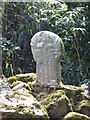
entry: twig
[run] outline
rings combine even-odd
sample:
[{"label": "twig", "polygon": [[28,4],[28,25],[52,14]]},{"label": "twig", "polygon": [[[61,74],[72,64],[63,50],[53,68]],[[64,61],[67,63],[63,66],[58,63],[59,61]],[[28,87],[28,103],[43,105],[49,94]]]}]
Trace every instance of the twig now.
[{"label": "twig", "polygon": [[13,69],[12,64],[10,64],[11,72],[12,77],[13,75]]}]

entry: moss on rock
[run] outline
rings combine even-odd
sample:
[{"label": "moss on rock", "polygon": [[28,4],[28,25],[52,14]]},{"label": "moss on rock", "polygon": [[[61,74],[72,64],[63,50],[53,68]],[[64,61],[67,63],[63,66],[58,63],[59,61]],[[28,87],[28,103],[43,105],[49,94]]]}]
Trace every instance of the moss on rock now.
[{"label": "moss on rock", "polygon": [[64,90],[64,91],[69,99],[70,99],[70,101],[73,107],[74,107],[74,105],[83,99],[82,94],[82,92],[85,90],[81,87],[69,85],[63,85],[59,88],[62,90]]},{"label": "moss on rock", "polygon": [[84,100],[80,102],[76,107],[80,106],[81,107],[86,107],[90,108],[90,101],[88,100]]},{"label": "moss on rock", "polygon": [[29,85],[27,84],[25,84],[25,88],[30,91],[31,91],[31,89]]},{"label": "moss on rock", "polygon": [[86,115],[90,116],[90,100],[83,100],[74,107],[75,111],[77,111]]},{"label": "moss on rock", "polygon": [[8,80],[8,82],[12,84],[13,82],[17,81],[16,77],[14,75],[13,77],[9,77]]},{"label": "moss on rock", "polygon": [[65,116],[63,120],[90,120],[90,117],[86,116],[86,115],[74,112],[71,112],[69,113]]},{"label": "moss on rock", "polygon": [[[38,99],[39,100],[39,96],[41,97],[40,98],[42,98],[44,97],[40,95],[43,94],[44,96],[44,94],[48,94],[54,91],[54,86],[50,86],[42,84],[40,84],[37,80],[33,82],[31,82],[27,83],[31,86],[32,91],[37,94],[38,94],[38,96],[36,96]],[[60,87],[58,86],[56,86],[56,90],[60,89]]]},{"label": "moss on rock", "polygon": [[[75,95],[78,94],[84,91],[84,89],[82,87],[73,86],[73,85],[63,85],[61,86],[61,89],[63,89],[68,96],[68,97],[71,97],[72,94]],[[71,93],[73,93],[71,94]]]},{"label": "moss on rock", "polygon": [[65,115],[67,113],[71,111],[73,111],[72,108],[72,107],[69,100],[64,91],[60,90],[57,90],[47,95],[46,98],[44,98],[41,102],[42,105],[47,109],[51,119],[59,119]]},{"label": "moss on rock", "polygon": [[[22,91],[23,93],[24,89],[28,90],[28,92],[31,92],[31,87],[28,85],[29,84],[21,81],[16,81],[18,82],[14,82],[11,86],[11,87],[13,90],[14,91]],[[13,86],[14,86],[14,87],[13,88]]]},{"label": "moss on rock", "polygon": [[26,82],[30,82],[31,83],[36,81],[36,74],[34,73],[27,73],[25,74],[18,74],[14,76],[7,78],[7,79],[10,84],[11,89],[12,88],[19,84],[20,82],[20,81],[28,83]]},{"label": "moss on rock", "polygon": [[16,76],[17,80],[25,82],[32,82],[36,80],[36,74],[34,73],[27,73],[25,74],[17,74]]},{"label": "moss on rock", "polygon": [[36,120],[40,119],[45,120],[49,120],[49,117],[46,110],[36,99],[36,98],[33,97],[33,95],[27,93],[27,94],[23,92],[15,91],[7,91],[9,92],[5,92],[3,98],[0,98],[0,110],[2,113],[3,120],[5,117],[6,119],[7,120],[11,120],[12,117],[15,120],[20,118],[24,119],[26,118],[27,120],[27,118],[31,120]]},{"label": "moss on rock", "polygon": [[9,86],[12,88],[19,84],[20,83],[22,82],[20,81],[15,81],[12,83],[13,84]]}]

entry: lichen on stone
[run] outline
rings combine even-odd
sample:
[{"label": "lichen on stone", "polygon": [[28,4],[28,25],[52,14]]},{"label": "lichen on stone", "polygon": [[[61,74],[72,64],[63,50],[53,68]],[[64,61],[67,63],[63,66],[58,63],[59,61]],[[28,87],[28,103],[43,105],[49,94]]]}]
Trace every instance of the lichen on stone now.
[{"label": "lichen on stone", "polygon": [[8,82],[12,84],[13,82],[17,81],[16,77],[14,76],[8,78]]},{"label": "lichen on stone", "polygon": [[27,73],[25,74],[17,74],[16,76],[17,80],[25,82],[32,82],[36,80],[36,74],[32,73]]},{"label": "lichen on stone", "polygon": [[65,116],[63,120],[90,120],[90,117],[86,116],[86,115],[74,112],[71,112],[69,113]]},{"label": "lichen on stone", "polygon": [[31,91],[31,89],[29,85],[27,84],[25,84],[25,88],[30,91]]},{"label": "lichen on stone", "polygon": [[41,103],[47,110],[50,116],[50,117],[56,119],[54,118],[59,118],[59,119],[64,116],[67,112],[73,111],[72,108],[72,107],[69,100],[64,91],[60,90],[55,90],[57,91],[52,92],[45,97],[41,102]]},{"label": "lichen on stone", "polygon": [[20,81],[15,81],[9,86],[12,88],[19,84],[20,83],[22,82]]},{"label": "lichen on stone", "polygon": [[[71,112],[72,110],[72,106],[71,108],[69,100],[64,91],[60,90],[56,90],[58,91],[55,91],[47,95],[47,97],[42,101],[43,103],[43,105],[44,103],[47,109],[49,107],[52,102],[52,101],[57,102],[58,102],[59,97],[61,99],[66,99],[66,100],[68,103],[70,107]],[[47,106],[48,104],[48,107]]]},{"label": "lichen on stone", "polygon": [[86,115],[90,116],[90,100],[83,100],[77,104],[74,108],[74,110],[80,113],[82,113]]},{"label": "lichen on stone", "polygon": [[3,114],[3,117],[5,117],[9,119],[11,117],[15,119],[19,119],[21,116],[24,120],[24,118],[29,118],[31,120],[36,120],[34,119],[38,120],[40,118],[43,120],[49,120],[49,117],[45,108],[38,102],[36,98],[32,97],[34,96],[29,93],[26,94],[23,92],[20,93],[19,91],[8,91],[6,92],[5,92],[3,97],[4,98],[0,99],[0,110]]},{"label": "lichen on stone", "polygon": [[59,87],[61,88],[60,89],[64,91],[69,99],[73,107],[74,105],[75,104],[79,101],[82,100],[82,92],[85,90],[81,87],[70,85],[63,85]]},{"label": "lichen on stone", "polygon": [[75,107],[79,107],[77,106],[82,107],[86,107],[90,108],[90,101],[88,100],[84,100],[82,101]]}]

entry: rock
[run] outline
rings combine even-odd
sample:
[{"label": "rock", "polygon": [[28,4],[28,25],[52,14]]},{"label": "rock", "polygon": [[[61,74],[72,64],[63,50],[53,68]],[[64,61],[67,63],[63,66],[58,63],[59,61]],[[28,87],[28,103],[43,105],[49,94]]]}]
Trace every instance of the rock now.
[{"label": "rock", "polygon": [[74,112],[71,112],[69,113],[65,116],[63,120],[90,120],[90,117],[86,116],[86,115]]},{"label": "rock", "polygon": [[[51,89],[49,88],[51,87],[47,86],[41,84],[37,81],[30,83],[28,83],[30,86],[33,92],[37,93],[38,94],[42,92],[45,93],[49,93],[49,91],[52,92],[50,91]],[[48,87],[50,90],[48,91]],[[47,90],[46,91],[46,89],[47,89]]]},{"label": "rock", "polygon": [[19,90],[23,88],[25,88],[30,91],[31,91],[31,89],[29,85],[23,82],[22,82],[18,84],[14,87],[13,88],[14,91]]},{"label": "rock", "polygon": [[12,88],[19,84],[20,83],[22,82],[20,81],[15,81],[9,86]]},{"label": "rock", "polygon": [[[40,84],[36,79],[36,75],[34,73],[28,74],[19,74],[15,76],[7,78],[4,79],[0,81],[0,118],[3,117],[3,119],[1,120],[19,120],[23,118],[23,120],[28,119],[32,120],[45,119],[45,120],[50,118],[52,120],[56,119],[59,120],[85,120],[83,119],[88,120],[87,118],[89,118],[90,114],[90,96],[87,94],[85,94],[84,89],[81,87],[74,86],[70,85],[63,85],[61,81],[60,82],[60,86],[56,86],[56,87],[55,91],[53,86]],[[69,113],[68,112],[72,113],[69,115],[68,116]],[[81,117],[76,117],[79,116]],[[70,117],[72,118],[67,118]],[[48,115],[49,113],[49,117]]]},{"label": "rock", "polygon": [[8,120],[15,119],[15,120],[20,118],[24,118],[22,119],[26,118],[34,120],[36,120],[40,118],[43,120],[49,119],[47,112],[43,106],[41,106],[41,104],[30,94],[26,94],[25,92],[25,95],[22,91],[22,93],[15,91],[16,92],[11,91],[6,91],[8,92],[4,92],[3,97],[2,97],[0,93],[0,111],[2,114],[2,120],[5,120],[3,119]]},{"label": "rock", "polygon": [[90,100],[90,95],[87,95],[83,93],[82,94],[83,101],[85,99],[86,100]]},{"label": "rock", "polygon": [[79,112],[80,113],[84,114],[90,117],[90,100],[83,100],[74,107],[75,111]]},{"label": "rock", "polygon": [[63,85],[62,84],[61,89],[63,89],[68,96],[69,97],[76,96],[74,95],[79,94],[85,90],[81,87],[79,87],[71,85]]},{"label": "rock", "polygon": [[11,77],[9,77],[8,79],[8,83],[9,81],[11,84],[15,81],[17,80],[15,76]]},{"label": "rock", "polygon": [[61,90],[57,90],[49,94],[43,99],[41,100],[41,104],[46,108],[51,119],[60,119],[68,113],[68,112],[73,111],[72,108],[72,107],[68,98],[65,94],[65,92]]},{"label": "rock", "polygon": [[15,76],[17,79],[17,80],[25,82],[32,82],[36,80],[36,74],[34,73],[28,73],[24,74],[18,74]]},{"label": "rock", "polygon": [[83,93],[85,95],[89,95],[89,86],[85,84],[82,84],[81,87],[85,89]]},{"label": "rock", "polygon": [[[37,81],[33,82],[28,83],[30,82],[27,83],[30,85],[31,91],[35,94],[35,98],[36,96],[39,101],[39,97],[42,98],[43,98],[44,95],[47,94],[48,94],[54,91],[54,87],[53,86],[43,85],[41,84]],[[57,90],[61,88],[58,86],[55,87],[56,91]],[[41,96],[41,97],[40,97],[40,96]]]},{"label": "rock", "polygon": [[18,81],[27,82],[31,82],[36,81],[36,74],[34,73],[28,73],[24,74],[18,74],[14,76],[10,77],[7,79],[10,84],[14,84],[12,83]]},{"label": "rock", "polygon": [[68,98],[69,98],[72,105],[73,107],[75,105],[83,99],[82,92],[85,90],[81,87],[80,87],[69,85],[63,85],[59,88],[62,90],[64,90]]},{"label": "rock", "polygon": [[89,85],[83,84],[80,86],[83,87],[85,89],[82,93],[82,95],[83,99],[88,100],[90,100],[89,87]]},{"label": "rock", "polygon": [[0,94],[4,95],[3,94],[3,91],[6,91],[4,92],[11,90],[9,86],[9,83],[7,81],[3,81],[2,79],[0,86]]},{"label": "rock", "polygon": [[0,79],[0,85],[4,82],[2,81],[4,80]]},{"label": "rock", "polygon": [[23,89],[21,88],[25,87],[25,83],[23,82],[21,82],[18,84],[14,87],[13,86],[13,90]]},{"label": "rock", "polygon": [[[36,69],[36,73],[37,77],[36,78],[39,83],[43,85],[55,86],[56,84],[58,87],[60,80],[61,82],[61,76],[60,59],[62,58],[64,51],[64,46],[63,42],[59,36],[52,32],[48,31],[41,31],[37,33],[32,37],[31,42],[31,47],[33,56],[37,64]],[[47,51],[47,55],[46,53]]]},{"label": "rock", "polygon": [[24,119],[22,120],[26,119],[39,120],[37,119],[48,120],[49,118],[49,117],[46,110],[33,96],[33,95],[30,94],[29,89],[26,89],[25,85],[28,85],[25,83],[20,81],[18,84],[14,85],[13,89],[10,89],[9,85],[8,87],[8,82],[5,82],[1,83],[0,88],[0,116],[1,114],[0,118],[2,115],[2,120],[13,120],[11,119],[15,120]]}]

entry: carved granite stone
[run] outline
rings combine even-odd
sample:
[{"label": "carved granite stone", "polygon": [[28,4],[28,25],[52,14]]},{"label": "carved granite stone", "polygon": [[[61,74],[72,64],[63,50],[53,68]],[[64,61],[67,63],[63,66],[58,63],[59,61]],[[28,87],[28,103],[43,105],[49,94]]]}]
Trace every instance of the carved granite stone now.
[{"label": "carved granite stone", "polygon": [[36,68],[36,76],[37,74],[36,78],[40,84],[46,84],[44,85],[54,86],[58,85],[61,79],[61,75],[60,60],[63,54],[64,50],[64,46],[62,41],[60,37],[54,33],[49,31],[41,31],[37,33],[32,37],[31,42],[31,47],[34,59],[35,59],[37,65]]}]

